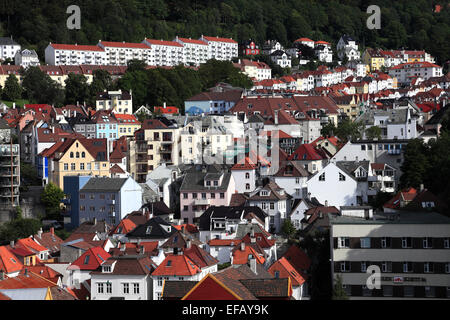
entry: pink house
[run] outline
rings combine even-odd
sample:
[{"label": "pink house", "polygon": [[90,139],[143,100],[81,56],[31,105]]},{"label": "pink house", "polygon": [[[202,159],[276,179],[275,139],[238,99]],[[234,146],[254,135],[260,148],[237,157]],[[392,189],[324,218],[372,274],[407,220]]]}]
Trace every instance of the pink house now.
[{"label": "pink house", "polygon": [[184,221],[184,223],[193,223],[197,222],[199,217],[203,214],[205,210],[211,206],[229,206],[232,194],[235,192],[235,182],[233,177],[230,172],[222,172],[213,167],[212,166],[209,170],[205,168],[197,170],[193,167],[193,171],[187,173],[184,178],[183,182],[180,189],[180,203],[181,217]]}]

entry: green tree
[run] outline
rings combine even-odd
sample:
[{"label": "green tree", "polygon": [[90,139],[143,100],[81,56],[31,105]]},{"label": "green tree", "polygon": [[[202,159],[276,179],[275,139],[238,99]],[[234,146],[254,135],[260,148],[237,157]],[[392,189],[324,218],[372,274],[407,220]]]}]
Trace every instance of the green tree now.
[{"label": "green tree", "polygon": [[348,297],[343,287],[342,280],[341,276],[340,275],[336,276],[336,277],[334,286],[332,299],[335,300],[348,300]]},{"label": "green tree", "polygon": [[287,238],[291,238],[296,232],[297,231],[293,224],[290,220],[291,219],[285,219],[282,225],[282,232]]},{"label": "green tree", "polygon": [[10,74],[7,79],[6,78],[5,85],[3,91],[3,96],[5,100],[14,101],[21,98],[22,90],[17,78],[14,74]]},{"label": "green tree", "polygon": [[37,233],[37,232],[42,226],[41,222],[38,219],[20,218],[15,219],[15,220],[4,223],[0,228],[0,241],[13,241],[24,238],[28,237]]},{"label": "green tree", "polygon": [[422,184],[429,169],[430,168],[430,164],[426,154],[428,150],[422,139],[411,139],[408,143],[405,150],[404,155],[404,161],[401,167],[402,175],[400,178],[400,184],[402,188],[407,187],[413,187],[418,188]]},{"label": "green tree", "polygon": [[329,137],[334,136],[334,135],[336,132],[336,127],[334,124],[334,122],[328,122],[327,124],[322,127],[321,131],[321,135],[324,137]]},{"label": "green tree", "polygon": [[365,130],[367,138],[372,140],[373,139],[378,138],[376,139],[381,139],[381,137],[382,131],[380,127],[376,126],[372,126]]},{"label": "green tree", "polygon": [[59,218],[60,210],[60,206],[61,202],[64,197],[64,191],[56,185],[52,183],[48,183],[45,187],[41,196],[41,201],[45,208],[46,212],[48,218]]},{"label": "green tree", "polygon": [[338,126],[336,130],[336,136],[341,140],[345,142],[349,141],[350,140],[358,139],[361,137],[361,133],[363,129],[364,125],[362,122],[354,122],[349,119],[344,120],[338,124]]},{"label": "green tree", "polygon": [[87,100],[89,96],[89,88],[86,77],[84,75],[80,74],[69,73],[68,77],[65,81],[65,104],[75,104],[79,103],[83,104]]}]

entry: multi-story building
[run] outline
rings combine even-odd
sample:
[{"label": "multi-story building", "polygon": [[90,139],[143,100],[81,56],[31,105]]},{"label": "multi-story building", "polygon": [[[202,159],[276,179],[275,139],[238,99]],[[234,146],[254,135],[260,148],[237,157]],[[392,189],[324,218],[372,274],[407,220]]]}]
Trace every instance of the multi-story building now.
[{"label": "multi-story building", "polygon": [[84,64],[91,65],[107,65],[108,61],[105,50],[98,46],[86,45],[82,45],[56,44],[50,43],[45,50],[45,60],[46,64],[55,66],[62,65],[80,65]]},{"label": "multi-story building", "polygon": [[0,119],[0,193],[0,206],[18,206],[19,204],[20,169],[20,151],[19,144],[12,144],[11,130],[4,119]]},{"label": "multi-story building", "polygon": [[232,60],[233,58],[238,56],[238,43],[234,40],[230,38],[224,38],[204,36],[202,35],[199,40],[203,41],[203,42],[207,43],[209,51],[209,56],[211,59],[222,60]]},{"label": "multi-story building", "polygon": [[169,41],[149,39],[145,38],[143,43],[152,48],[154,59],[154,63],[151,65],[162,66],[176,66],[185,63],[183,53],[184,46],[177,42],[173,41]]},{"label": "multi-story building", "polygon": [[183,50],[184,62],[187,65],[198,66],[203,63],[204,63],[210,59],[209,50],[208,44],[201,40],[194,39],[188,38],[184,38],[176,36],[176,37],[173,41],[177,42],[183,46]]},{"label": "multi-story building", "polygon": [[133,114],[132,92],[123,91],[119,89],[118,91],[105,91],[98,94],[96,100],[96,110],[112,110],[113,113],[126,114]]},{"label": "multi-story building", "polygon": [[360,53],[358,49],[358,46],[355,40],[348,35],[347,36],[346,34],[341,37],[336,46],[337,52],[338,50],[338,56],[341,60],[345,57],[347,57],[349,61],[354,60],[359,60],[360,58]]},{"label": "multi-story building", "polygon": [[251,40],[246,40],[248,41],[244,41],[241,46],[241,51],[244,56],[253,56],[258,55],[260,54],[260,50],[258,45],[253,41]]},{"label": "multi-story building", "polygon": [[319,60],[320,61],[328,62],[332,62],[332,52],[331,45],[329,42],[323,41],[316,41],[314,44],[314,50],[315,54]]},{"label": "multi-story building", "polygon": [[[130,177],[126,178],[92,177],[82,176],[66,176],[64,179],[64,190],[66,197],[64,203],[69,205],[66,211],[65,215],[70,216],[71,220],[70,225],[77,228],[81,223],[95,219],[99,221],[104,221],[111,225],[115,225],[124,218],[126,214],[140,209],[142,205],[142,187]],[[75,200],[73,205],[71,199]],[[77,201],[79,205],[75,205]]]},{"label": "multi-story building", "polygon": [[385,65],[385,58],[383,54],[378,50],[373,49],[371,48],[367,48],[363,54],[362,59],[362,61],[370,67],[370,71],[374,71],[379,70]]},{"label": "multi-story building", "polygon": [[122,137],[123,136],[133,136],[136,130],[140,129],[141,125],[141,124],[133,114],[122,114],[114,113],[113,116],[117,121],[118,129],[118,138]]},{"label": "multi-story building", "polygon": [[109,140],[107,141],[118,139],[118,121],[113,117],[109,111],[105,110],[99,110],[92,116],[91,120],[96,126],[96,138],[105,138]]},{"label": "multi-story building", "polygon": [[406,63],[400,64],[389,69],[389,76],[397,78],[399,84],[410,84],[413,79],[417,78],[421,78],[425,80],[434,77],[438,77],[442,76],[442,67],[432,63],[428,62],[410,62]]},{"label": "multi-story building", "polygon": [[[330,221],[331,273],[334,280],[340,275],[343,287],[350,299],[381,299],[450,298],[450,264],[449,260],[450,246],[450,218],[433,212],[401,212],[397,214],[371,214],[370,210],[350,210],[347,215],[345,207],[341,215],[329,216]],[[380,286],[371,289],[372,285],[370,275],[379,281]],[[373,270],[380,272],[372,274]]]},{"label": "multi-story building", "polygon": [[59,141],[49,148],[40,153],[49,160],[48,167],[49,181],[64,189],[64,176],[71,175],[85,175],[110,176],[109,168],[110,169],[107,144],[107,139],[68,138],[64,142]]},{"label": "multi-story building", "polygon": [[14,60],[16,53],[20,51],[21,50],[21,46],[11,38],[5,37],[0,37],[0,60],[3,61],[7,59],[9,59]]},{"label": "multi-story building", "polygon": [[218,169],[214,167],[204,167],[200,168],[194,168],[190,171],[186,173],[180,188],[180,202],[181,218],[186,223],[192,223],[197,222],[198,218],[203,214],[205,210],[211,206],[229,206],[232,194],[235,192],[235,182],[230,172],[226,172],[222,169]]},{"label": "multi-story building", "polygon": [[25,50],[19,51],[21,50],[17,51],[14,57],[15,63],[15,65],[19,65],[25,68],[27,68],[30,66],[36,66],[40,65],[39,59],[37,54],[35,50],[23,49]]},{"label": "multi-story building", "polygon": [[291,66],[291,57],[284,51],[280,50],[276,50],[270,54],[270,58],[272,62],[278,65],[283,68],[290,68]]},{"label": "multi-story building", "polygon": [[105,51],[107,63],[109,65],[126,66],[130,60],[139,60],[144,61],[148,65],[154,65],[154,53],[148,44],[142,43],[111,42],[100,40],[97,45]]},{"label": "multi-story building", "polygon": [[240,68],[240,70],[250,78],[259,81],[266,79],[271,79],[272,77],[271,73],[271,69],[266,63],[258,61],[254,61],[246,59],[239,59],[238,63],[234,65],[239,68]]}]

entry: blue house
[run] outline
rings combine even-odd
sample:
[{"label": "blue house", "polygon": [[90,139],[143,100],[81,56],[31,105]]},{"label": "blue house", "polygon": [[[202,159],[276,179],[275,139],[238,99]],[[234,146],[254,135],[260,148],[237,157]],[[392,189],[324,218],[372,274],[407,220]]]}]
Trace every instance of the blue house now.
[{"label": "blue house", "polygon": [[[66,194],[71,193],[70,198],[71,209],[69,213],[71,221],[70,225],[77,228],[83,221],[90,221],[95,218],[99,221],[103,220],[112,225],[118,224],[127,214],[140,209],[142,205],[142,189],[140,185],[130,177],[126,178],[92,177],[87,177],[81,176],[75,177],[72,176],[68,177],[64,177],[64,191]],[[88,178],[85,182],[84,178]],[[76,198],[77,200],[71,200]]]},{"label": "blue house", "polygon": [[118,139],[118,121],[106,110],[101,110],[97,112],[92,116],[91,122],[95,124],[96,138],[107,138],[109,141]]},{"label": "blue house", "polygon": [[65,205],[66,209],[63,215],[64,217],[64,224],[67,229],[73,229],[79,226],[80,222],[80,211],[79,213],[80,203],[79,205],[80,199],[79,194],[80,190],[89,180],[92,176],[64,176],[64,189],[65,197],[63,200],[63,204]]}]

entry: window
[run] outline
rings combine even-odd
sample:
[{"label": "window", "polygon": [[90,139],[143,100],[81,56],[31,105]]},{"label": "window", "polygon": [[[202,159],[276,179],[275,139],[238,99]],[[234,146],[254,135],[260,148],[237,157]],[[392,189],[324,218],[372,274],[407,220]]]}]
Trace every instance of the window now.
[{"label": "window", "polygon": [[85,158],[85,152],[82,152],[81,155],[82,158]]},{"label": "window", "polygon": [[64,163],[64,171],[68,171],[68,164],[66,163]]},{"label": "window", "polygon": [[71,163],[71,170],[74,171],[76,170],[75,163]]},{"label": "window", "polygon": [[129,283],[122,283],[123,293],[125,294],[129,294]]},{"label": "window", "polygon": [[432,238],[428,237],[424,238],[423,239],[423,248],[432,248]]},{"label": "window", "polygon": [[97,293],[99,294],[103,294],[104,292],[104,283],[97,283]]},{"label": "window", "polygon": [[183,198],[186,199],[188,198],[188,193],[183,193]]},{"label": "window", "polygon": [[433,263],[427,262],[425,262],[424,265],[424,273],[433,273],[434,269]]},{"label": "window", "polygon": [[325,181],[325,173],[326,172],[322,173],[319,177],[319,181]]},{"label": "window", "polygon": [[246,190],[250,190],[250,184],[247,183],[246,186]]},{"label": "window", "polygon": [[349,248],[349,244],[350,238],[346,237],[339,237],[338,244],[338,248]]},{"label": "window", "polygon": [[158,277],[157,284],[157,286],[161,287],[163,284],[163,278],[162,277]]},{"label": "window", "polygon": [[404,262],[403,265],[403,272],[412,272],[412,262]]},{"label": "window", "polygon": [[387,261],[383,261],[385,262],[382,262],[382,272],[388,272],[386,273],[392,272],[392,262]]},{"label": "window", "polygon": [[381,238],[381,247],[384,248],[390,248],[391,246],[391,238],[389,237],[385,237]]},{"label": "window", "polygon": [[428,297],[435,297],[435,287],[425,286],[425,296]]},{"label": "window", "polygon": [[402,248],[412,248],[412,238],[410,237],[403,237],[402,240]]},{"label": "window", "polygon": [[346,177],[341,173],[339,173],[339,181],[345,181],[346,179]]},{"label": "window", "polygon": [[162,293],[158,292],[157,295],[157,300],[161,300],[162,296]]},{"label": "window", "polygon": [[299,184],[300,182],[300,178],[295,178],[295,184]]},{"label": "window", "polygon": [[72,152],[70,152],[70,158],[74,158],[74,153]]},{"label": "window", "polygon": [[363,143],[361,146],[361,150],[363,151],[366,150],[366,147]]},{"label": "window", "polygon": [[183,207],[183,211],[188,211],[189,210],[187,205],[184,205]]},{"label": "window", "polygon": [[80,211],[85,211],[85,206],[84,205],[80,205]]},{"label": "window", "polygon": [[85,168],[85,164],[84,163],[80,163],[80,170],[84,170]]},{"label": "window", "polygon": [[363,296],[368,297],[372,296],[372,290],[370,289],[365,285],[364,286],[363,284],[362,289]]},{"label": "window", "polygon": [[224,193],[220,193],[220,199],[224,199],[225,198],[225,194]]},{"label": "window", "polygon": [[361,248],[369,248],[371,247],[371,243],[370,238],[361,238],[360,240]]},{"label": "window", "polygon": [[197,199],[197,193],[192,193],[192,197],[193,199]]},{"label": "window", "polygon": [[389,297],[393,296],[393,286],[383,286],[382,288],[383,292],[383,296]]},{"label": "window", "polygon": [[211,193],[210,195],[211,199],[215,199],[215,193]]},{"label": "window", "polygon": [[247,173],[245,173],[245,179],[250,179],[250,175],[247,171]]},{"label": "window", "polygon": [[270,204],[270,209],[273,210],[274,208],[274,204],[272,201]]},{"label": "window", "polygon": [[350,262],[348,261],[342,261],[340,264],[340,268],[341,272],[349,272],[350,270]]},{"label": "window", "polygon": [[206,193],[202,193],[202,195],[201,193],[202,199],[206,199]]},{"label": "window", "polygon": [[365,262],[361,262],[361,272],[366,272],[367,268],[367,263]]},{"label": "window", "polygon": [[133,283],[133,292],[134,294],[138,294],[140,293],[139,290],[139,283]]},{"label": "window", "polygon": [[448,249],[449,247],[450,249],[450,238],[444,238],[444,248]]},{"label": "window", "polygon": [[445,273],[450,273],[450,263],[446,263],[445,266]]},{"label": "window", "polygon": [[413,297],[414,295],[414,287],[412,286],[405,286],[403,287],[404,293],[404,297]]}]

